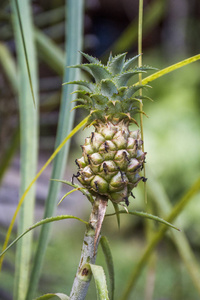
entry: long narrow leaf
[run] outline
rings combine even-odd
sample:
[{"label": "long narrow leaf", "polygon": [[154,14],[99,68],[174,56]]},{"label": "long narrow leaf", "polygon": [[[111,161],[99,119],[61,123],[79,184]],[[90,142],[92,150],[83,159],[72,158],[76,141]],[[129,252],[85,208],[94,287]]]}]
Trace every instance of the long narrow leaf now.
[{"label": "long narrow leaf", "polygon": [[20,132],[19,125],[15,130],[11,138],[11,140],[9,144],[8,148],[5,153],[1,160],[0,165],[0,184],[2,180],[6,171],[9,166],[11,161],[19,146],[20,134]]},{"label": "long narrow leaf", "polygon": [[[199,286],[200,278],[200,268],[197,260],[184,233],[182,232],[179,234],[175,234],[175,232],[171,231],[170,234],[171,237],[178,250],[181,257],[188,271],[189,276],[190,275],[194,285],[200,296],[200,284]],[[149,187],[149,192],[152,196],[152,199],[156,204],[161,214],[165,215],[169,213],[172,208],[172,206],[168,197],[160,183],[152,177],[154,176],[151,173],[151,184]]]},{"label": "long narrow leaf", "polygon": [[66,295],[61,293],[54,293],[52,294],[46,294],[42,296],[38,297],[35,299],[33,300],[48,300],[56,297],[62,300],[67,300],[70,298]]},{"label": "long narrow leaf", "polygon": [[71,190],[62,197],[58,204],[59,206],[65,198],[70,194],[74,192],[79,190],[79,188],[77,188],[72,190]]},{"label": "long narrow leaf", "polygon": [[[197,55],[196,55],[181,61],[163,69],[147,77],[142,80],[142,84],[146,84],[171,72],[182,67],[187,65],[200,59],[200,54],[199,54]],[[139,83],[140,82],[136,83],[139,84]]]},{"label": "long narrow leaf", "polygon": [[111,252],[109,244],[107,238],[104,236],[102,236],[100,240],[101,245],[105,258],[108,270],[110,282],[110,299],[113,300],[114,298],[115,281],[114,280],[114,266]]},{"label": "long narrow leaf", "polygon": [[181,230],[177,228],[177,227],[157,216],[155,216],[151,214],[144,212],[132,211],[128,211],[128,214],[126,211],[122,210],[115,213],[107,214],[105,215],[106,217],[111,216],[118,214],[127,214],[134,215],[149,219],[159,222],[163,224],[179,231]]},{"label": "long narrow leaf", "polygon": [[176,218],[182,211],[191,199],[200,189],[200,178],[198,178],[196,182],[193,185],[191,189],[190,188],[181,199],[174,207],[172,211],[168,217],[167,220],[170,222]]},{"label": "long narrow leaf", "polygon": [[25,235],[30,231],[34,229],[39,226],[49,223],[66,219],[75,219],[80,221],[87,225],[89,223],[77,217],[70,215],[60,215],[58,216],[52,217],[41,220],[30,227],[17,237],[1,254],[0,252],[0,257],[1,257],[17,242]]},{"label": "long narrow leaf", "polygon": [[60,49],[48,36],[43,33],[38,29],[35,28],[34,32],[36,41],[36,44],[38,49],[38,53],[41,59],[51,68],[55,71],[62,77],[65,69],[65,56],[63,50]]},{"label": "long narrow leaf", "polygon": [[[29,0],[23,0],[19,2],[16,0],[12,0],[11,2],[13,10],[13,23],[17,52],[18,66],[20,78],[19,79],[19,101],[20,123],[20,168],[21,174],[20,195],[22,195],[36,174],[37,164],[38,140],[38,109],[36,101],[38,92],[37,70],[35,49],[32,25],[31,9],[30,7]],[[28,285],[28,278],[31,258],[32,240],[32,235],[30,235],[18,243],[17,247],[15,265],[15,274],[14,297],[15,300],[24,300]],[[35,193],[35,189],[33,186],[28,195],[28,200],[22,207],[20,214],[18,226],[18,234],[22,232],[33,223],[34,215]]]},{"label": "long narrow leaf", "polygon": [[[122,295],[120,299],[123,300],[129,299],[128,298],[132,290],[135,285],[138,278],[143,268],[147,263],[149,258],[156,246],[159,242],[164,236],[167,230],[167,227],[163,226],[162,227],[154,236],[141,257],[134,268],[132,273],[129,276],[129,280]],[[182,197],[178,203],[168,216],[167,218],[166,218],[168,222],[171,222],[175,220],[175,219],[179,214],[185,206],[200,189],[200,178],[199,178],[183,197]]]},{"label": "long narrow leaf", "polygon": [[48,10],[42,11],[38,14],[36,14],[35,22],[37,26],[41,28],[45,28],[52,25],[63,21],[65,16],[65,14],[64,5],[59,5],[58,7],[53,5],[50,5]]},{"label": "long narrow leaf", "polygon": [[[2,251],[4,251],[6,248],[8,244],[13,227],[18,213],[25,199],[25,198],[33,185],[47,167],[53,160],[59,152],[63,147],[68,140],[77,132],[86,124],[88,117],[86,117],[83,121],[78,124],[71,132],[62,142],[56,149],[49,159],[48,160],[37,174],[28,187],[25,191],[20,200],[14,214],[9,226],[6,237],[3,247]],[[1,270],[3,259],[3,255],[0,259],[0,268]]]},{"label": "long narrow leaf", "polygon": [[62,300],[67,300],[70,298],[66,295],[61,293],[54,293],[52,294],[46,294],[42,296],[38,297],[35,299],[33,300],[47,300],[57,297]]},{"label": "long narrow leaf", "polygon": [[91,264],[89,264],[93,275],[94,277],[97,293],[97,299],[100,300],[109,300],[108,296],[108,292],[107,287],[105,274],[103,268],[100,266],[95,265]]},{"label": "long narrow leaf", "polygon": [[9,81],[14,92],[16,94],[18,90],[18,82],[16,66],[13,58],[7,46],[2,43],[0,43],[0,64],[1,64],[4,71],[7,76],[8,80]]},{"label": "long narrow leaf", "polygon": [[[25,30],[25,25],[23,24],[24,18],[22,18],[23,12],[21,5],[20,7],[20,2],[18,5],[18,0],[14,0],[16,8],[16,10],[18,21],[19,26],[21,35],[21,39],[23,47],[25,59],[26,67],[27,67],[28,77],[29,80],[32,97],[35,106],[36,104],[36,100],[35,100],[33,84],[31,72],[30,65],[30,58],[27,53],[27,43],[25,40],[25,31],[27,28]],[[26,3],[27,1],[23,2]],[[28,20],[27,18],[26,21]],[[28,24],[27,22],[26,24]],[[23,8],[24,10],[24,7]],[[26,33],[27,35],[27,32]]]},{"label": "long narrow leaf", "polygon": [[[5,45],[1,43],[0,44],[0,63],[4,72],[5,73],[13,91],[15,95],[16,94],[18,93],[18,83],[19,79],[17,75],[16,65],[14,60],[10,52],[9,48]],[[12,136],[7,149],[1,160],[0,167],[0,184],[6,171],[10,163],[10,162],[14,155],[19,145],[19,142],[20,132],[18,125]]]},{"label": "long narrow leaf", "polygon": [[[82,50],[83,20],[83,0],[68,0],[65,5],[66,13],[66,34],[65,47],[67,55],[66,58],[66,66],[76,65],[80,63],[80,53],[77,51]],[[75,89],[76,87],[69,85],[65,85],[62,89],[62,95],[58,126],[55,149],[61,142],[66,134],[70,132],[73,126],[74,118],[74,111],[71,111],[75,104],[72,100],[74,100],[76,96],[75,94],[71,94]],[[46,248],[49,240],[50,228],[50,223],[41,228],[39,241],[33,265],[29,287],[26,299],[33,299],[39,279]],[[51,181],[50,183],[48,195],[45,208],[44,218],[52,216],[56,207],[57,198],[60,188],[60,183]],[[63,175],[67,160],[70,144],[68,143],[62,150],[53,162],[52,178],[61,179]],[[66,82],[76,80],[78,80],[79,73],[78,69],[69,68],[65,68],[65,71],[63,81]]]}]

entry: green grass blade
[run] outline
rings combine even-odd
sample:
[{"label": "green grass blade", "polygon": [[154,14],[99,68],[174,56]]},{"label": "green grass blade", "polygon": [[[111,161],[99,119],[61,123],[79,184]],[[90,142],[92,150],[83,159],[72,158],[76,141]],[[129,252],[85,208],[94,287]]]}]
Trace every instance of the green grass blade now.
[{"label": "green grass blade", "polygon": [[194,184],[190,190],[186,193],[185,194],[182,198],[174,207],[172,211],[168,217],[168,221],[170,222],[170,220],[174,220],[182,211],[191,199],[193,195],[195,195],[200,189],[200,178],[198,178],[198,179]]},{"label": "green grass blade", "polygon": [[103,268],[100,266],[95,265],[91,264],[89,264],[93,275],[94,277],[97,293],[97,299],[100,300],[109,300],[107,287],[105,274]]},{"label": "green grass blade", "polygon": [[0,257],[1,257],[15,244],[25,235],[29,232],[37,227],[38,227],[45,224],[57,221],[68,219],[75,219],[80,221],[87,225],[89,223],[77,217],[70,215],[58,215],[60,216],[51,217],[44,219],[43,219],[31,226],[18,236],[1,254],[0,252]]},{"label": "green grass blade", "polygon": [[19,3],[18,5],[18,0],[15,0],[15,7],[18,20],[19,28],[21,35],[21,39],[23,47],[25,59],[28,75],[31,92],[34,104],[35,106],[36,104],[36,100],[35,100],[33,84],[32,80],[32,76],[30,68],[31,63],[30,62],[30,57],[28,56],[27,49],[27,43],[25,39],[25,28],[23,23],[24,21],[24,15],[22,5],[21,7]]},{"label": "green grass blade", "polygon": [[[135,285],[138,278],[143,268],[147,263],[153,251],[157,245],[164,236],[167,230],[167,227],[163,226],[162,226],[160,230],[154,235],[143,254],[137,263],[134,267],[133,271],[129,276],[129,280],[127,285],[120,299],[124,300],[128,299],[132,290]],[[167,222],[171,222],[175,220],[175,219],[179,214],[185,206],[200,189],[200,177],[194,184],[185,194],[171,212],[166,219],[167,219]]]},{"label": "green grass blade", "polygon": [[[36,60],[34,40],[32,26],[31,10],[28,0],[24,0],[19,3],[13,0],[11,2],[13,13],[13,23],[17,50],[18,66],[20,72],[19,85],[19,100],[20,122],[20,139],[21,145],[20,150],[20,162],[21,178],[20,195],[22,195],[31,181],[34,177],[36,173],[37,163],[38,135],[38,111],[34,106],[31,100],[33,96],[38,94],[37,69]],[[24,300],[27,289],[31,256],[32,236],[30,234],[17,245],[15,274],[14,299],[19,300]],[[28,200],[22,207],[20,214],[18,229],[19,234],[25,230],[33,221],[34,215],[35,193],[35,188],[30,190]],[[36,105],[35,100],[34,103]]]},{"label": "green grass blade", "polygon": [[[16,66],[15,62],[7,46],[2,43],[0,43],[0,63],[5,74],[6,75],[14,94],[18,94],[18,80]],[[19,127],[17,127],[12,136],[8,147],[5,153],[1,159],[0,168],[0,182],[1,182],[6,171],[15,152],[19,145],[19,138],[20,134]]]},{"label": "green grass blade", "polygon": [[19,127],[17,127],[14,132],[12,136],[11,140],[9,144],[9,146],[6,150],[6,151],[1,160],[0,167],[0,184],[2,180],[6,171],[8,168],[13,157],[15,153],[18,148],[20,139],[20,132]]},{"label": "green grass blade", "polygon": [[52,26],[52,25],[63,21],[65,16],[65,14],[64,5],[56,7],[57,6],[52,5],[51,7],[50,5],[50,9],[43,11],[38,14],[36,14],[35,22],[38,27],[43,28],[47,28],[48,26]]},{"label": "green grass blade", "polygon": [[61,76],[63,76],[65,68],[65,64],[66,62],[64,53],[48,36],[43,33],[38,29],[35,28],[34,31],[36,43],[38,50],[39,57],[51,68],[58,74]]},{"label": "green grass blade", "polygon": [[55,293],[51,294],[46,294],[42,296],[36,298],[33,300],[48,300],[56,297],[62,300],[69,300],[69,297],[67,295],[60,293]]},{"label": "green grass blade", "polygon": [[149,219],[163,224],[167,226],[177,230],[180,231],[180,229],[170,223],[159,217],[145,212],[133,211],[129,211],[127,212],[123,210],[122,210],[115,213],[107,214],[105,215],[106,217],[115,215],[116,214],[121,214],[134,215]]},{"label": "green grass blade", "polygon": [[105,258],[108,270],[110,282],[110,296],[111,294],[110,299],[111,300],[115,299],[114,298],[115,281],[114,280],[115,276],[114,275],[114,266],[111,252],[109,244],[107,238],[104,236],[102,236],[100,240],[101,245]]},{"label": "green grass blade", "polygon": [[[199,54],[197,55],[196,55],[181,61],[163,69],[147,77],[142,80],[142,84],[146,84],[167,74],[175,70],[187,65],[200,59],[200,54]],[[139,84],[139,83],[140,82],[136,83]]]},{"label": "green grass blade", "polygon": [[[199,294],[200,296],[200,284],[199,286],[200,278],[200,267],[187,239],[184,233],[182,232],[179,234],[174,233],[176,232],[171,231],[170,234],[171,237],[178,250],[181,257],[186,267],[195,287]],[[154,179],[152,173],[151,176],[151,184],[149,187],[149,192],[152,197],[153,201],[155,202],[158,207],[161,214],[165,215],[171,211],[172,207],[170,201],[163,188],[155,178]]]},{"label": "green grass blade", "polygon": [[[8,229],[4,243],[2,250],[3,251],[5,250],[8,244],[11,234],[16,218],[21,207],[28,193],[34,184],[43,172],[47,167],[53,160],[59,152],[63,147],[68,140],[77,132],[87,123],[88,117],[86,117],[83,121],[78,124],[70,133],[62,142],[56,149],[49,159],[48,160],[34,178],[29,185],[25,191],[20,199],[20,200],[13,216]],[[0,259],[0,271],[2,266],[3,260],[3,255]]]},{"label": "green grass blade", "polygon": [[17,74],[16,65],[12,56],[8,48],[2,43],[0,43],[0,63],[10,83],[14,93],[17,94],[18,90],[18,81]]},{"label": "green grass blade", "polygon": [[[65,46],[67,55],[66,58],[66,65],[68,66],[75,65],[80,63],[80,54],[77,50],[81,50],[82,46],[83,22],[83,0],[68,0],[66,3],[66,17],[67,21],[66,26],[66,42]],[[56,148],[60,143],[66,134],[70,132],[73,125],[74,115],[74,110],[72,113],[71,110],[75,104],[70,102],[75,99],[76,95],[70,95],[75,90],[75,86],[65,85],[62,90],[62,96],[56,141]],[[29,288],[27,295],[27,300],[33,299],[36,288],[38,283],[43,260],[49,237],[50,230],[50,226],[47,225],[42,228],[33,266]],[[57,197],[60,189],[60,183],[52,181],[50,183],[48,197],[46,203],[44,218],[52,216],[56,206]],[[56,158],[53,165],[52,178],[59,179],[62,177],[69,150],[69,142]],[[65,72],[63,81],[66,82],[76,80],[78,80],[79,71],[72,68],[65,68]]]}]

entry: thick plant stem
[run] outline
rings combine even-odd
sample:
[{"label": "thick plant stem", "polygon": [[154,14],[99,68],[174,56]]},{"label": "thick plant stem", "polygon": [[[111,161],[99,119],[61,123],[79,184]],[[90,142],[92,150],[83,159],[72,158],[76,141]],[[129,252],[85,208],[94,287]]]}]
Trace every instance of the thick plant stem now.
[{"label": "thick plant stem", "polygon": [[75,277],[70,296],[70,300],[81,300],[85,299],[90,282],[92,276],[91,271],[89,264],[94,264],[96,260],[97,251],[100,237],[100,232],[103,220],[105,215],[107,204],[107,198],[99,195],[96,199],[93,204],[92,211],[90,216],[89,223],[86,228],[81,254],[79,266]]}]

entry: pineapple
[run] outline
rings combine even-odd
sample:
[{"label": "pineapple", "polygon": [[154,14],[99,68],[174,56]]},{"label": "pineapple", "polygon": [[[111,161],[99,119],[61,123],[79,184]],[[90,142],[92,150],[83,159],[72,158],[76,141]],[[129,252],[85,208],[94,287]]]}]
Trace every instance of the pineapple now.
[{"label": "pineapple", "polygon": [[136,120],[133,118],[135,114],[140,113],[139,105],[144,97],[134,95],[138,90],[144,87],[144,85],[127,85],[131,77],[152,68],[148,67],[133,68],[132,66],[138,56],[125,60],[126,53],[115,56],[110,55],[107,65],[103,65],[98,59],[81,52],[84,57],[89,61],[89,63],[72,66],[74,68],[81,68],[93,76],[95,82],[83,81],[78,81],[68,82],[68,84],[78,84],[86,89],[77,90],[79,104],[75,108],[83,107],[90,111],[86,127],[92,125],[95,127],[95,131],[91,133],[90,137],[86,138],[85,143],[82,147],[82,158],[75,160],[78,167],[77,175],[74,175],[78,180],[92,195],[96,196],[100,195],[118,204],[124,201],[127,206],[129,203],[128,198],[132,193],[132,189],[137,186],[140,181],[146,181],[145,177],[139,175],[145,161],[146,152],[141,151],[143,142],[141,139],[140,130],[130,131],[128,126],[133,123],[137,124]]}]

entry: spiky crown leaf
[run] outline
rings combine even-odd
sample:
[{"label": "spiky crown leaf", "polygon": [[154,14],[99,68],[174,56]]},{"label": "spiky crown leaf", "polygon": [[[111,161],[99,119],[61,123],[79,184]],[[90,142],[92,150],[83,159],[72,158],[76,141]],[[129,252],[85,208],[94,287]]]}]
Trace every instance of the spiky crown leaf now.
[{"label": "spiky crown leaf", "polygon": [[112,57],[112,53],[110,56],[107,65],[103,65],[99,60],[82,52],[81,53],[90,63],[71,66],[73,68],[80,68],[92,75],[94,79],[94,83],[87,81],[72,81],[65,84],[77,84],[88,90],[79,90],[75,91],[78,95],[77,101],[81,103],[74,108],[83,107],[91,112],[87,125],[92,124],[97,118],[103,122],[107,120],[117,122],[124,118],[127,121],[137,123],[133,117],[136,113],[140,112],[139,107],[139,103],[144,99],[150,99],[146,97],[133,96],[140,89],[146,87],[146,85],[133,85],[129,86],[128,83],[131,78],[139,73],[145,72],[148,70],[154,70],[156,69],[148,66],[140,67],[131,67],[139,55],[127,60],[126,59],[126,53],[120,54],[116,56]]}]

